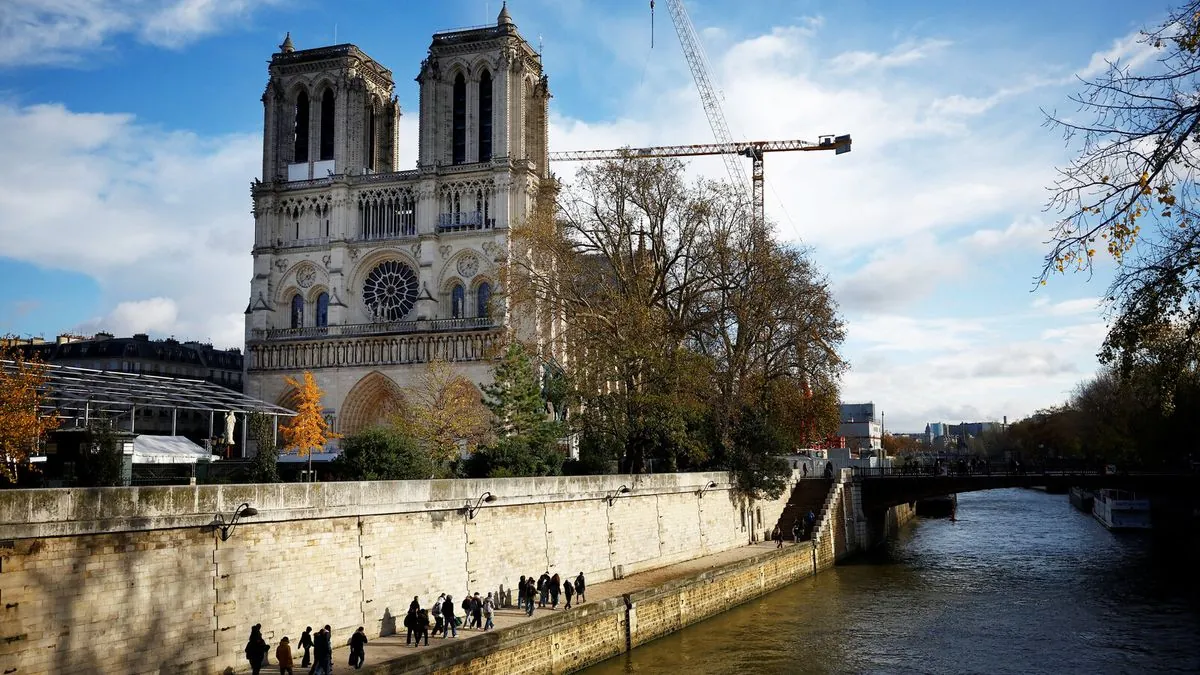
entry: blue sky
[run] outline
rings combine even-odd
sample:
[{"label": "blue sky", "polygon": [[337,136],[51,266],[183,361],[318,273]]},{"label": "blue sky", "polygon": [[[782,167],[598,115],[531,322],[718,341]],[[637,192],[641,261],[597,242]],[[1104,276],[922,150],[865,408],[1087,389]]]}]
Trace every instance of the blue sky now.
[{"label": "blue sky", "polygon": [[[1072,0],[1038,2],[688,0],[687,5],[704,43],[735,138],[812,139],[823,133],[852,133],[854,152],[777,154],[767,156],[767,210],[784,238],[810,247],[831,281],[848,324],[846,400],[875,400],[893,431],[923,430],[925,422],[1017,418],[1059,401],[1094,372],[1105,320],[1097,303],[1112,269],[1104,264],[1090,282],[1081,275],[1061,277],[1034,292],[1052,214],[1043,210],[1055,169],[1071,155],[1057,132],[1044,128],[1041,109],[1073,112],[1067,97],[1108,58],[1137,63],[1150,55],[1135,42],[1137,29],[1162,17],[1165,4]],[[434,31],[494,22],[498,0],[445,0],[437,3],[238,0],[7,0],[0,4],[0,247],[0,333],[50,336],[66,331],[152,332],[240,346],[251,264],[250,180],[260,173],[262,96],[269,57],[288,30],[300,49],[351,41],[394,71],[402,109],[401,165],[415,162],[416,74]],[[657,4],[652,50],[648,1],[514,0],[509,8],[524,37],[542,46],[552,91],[552,150],[705,142],[712,137],[663,1]],[[723,176],[719,159],[692,162],[696,174]],[[554,167],[569,182],[574,167]]]}]

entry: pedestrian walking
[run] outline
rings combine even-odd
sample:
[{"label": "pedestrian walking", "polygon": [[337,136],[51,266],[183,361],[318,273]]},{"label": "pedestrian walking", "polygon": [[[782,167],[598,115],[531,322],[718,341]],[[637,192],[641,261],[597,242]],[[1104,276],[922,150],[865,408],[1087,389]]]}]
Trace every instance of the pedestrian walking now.
[{"label": "pedestrian walking", "polygon": [[466,623],[465,629],[469,629],[472,628],[473,614],[473,604],[471,596],[467,595],[463,600],[461,604],[461,608],[463,612],[463,618]]},{"label": "pedestrian walking", "polygon": [[313,645],[312,630],[312,626],[307,626],[298,642],[298,646],[304,650],[301,666],[306,668],[311,665],[311,650]]},{"label": "pedestrian walking", "polygon": [[349,665],[353,666],[356,670],[361,669],[365,661],[365,646],[368,641],[366,636],[364,627],[360,626],[351,637],[350,642],[350,648]]},{"label": "pedestrian walking", "polygon": [[472,603],[472,620],[474,623],[476,629],[483,630],[483,600],[477,591],[473,596]]},{"label": "pedestrian walking", "polygon": [[445,594],[439,594],[432,607],[432,612],[435,623],[433,630],[435,637],[438,633],[442,632],[444,627],[442,613],[442,608],[445,598]]},{"label": "pedestrian walking", "polygon": [[283,636],[275,651],[276,661],[279,667],[280,675],[293,675],[294,662],[288,636]]},{"label": "pedestrian walking", "polygon": [[808,465],[806,461],[802,466],[802,472],[803,478],[807,478],[808,474]]},{"label": "pedestrian walking", "polygon": [[313,646],[314,664],[312,670],[310,671],[312,675],[333,675],[332,670],[332,639],[330,626],[327,624],[319,631],[315,635],[313,639]]},{"label": "pedestrian walking", "polygon": [[519,608],[524,609],[525,605],[526,583],[526,577],[521,574],[517,589],[518,590],[517,605]]},{"label": "pedestrian walking", "polygon": [[777,542],[777,548],[783,548],[783,534],[781,529],[777,524],[773,530],[772,536],[773,540]]},{"label": "pedestrian walking", "polygon": [[565,581],[563,586],[565,598],[565,609],[570,609],[572,605],[572,599],[574,592],[574,586],[570,579]]},{"label": "pedestrian walking", "polygon": [[802,531],[802,527],[799,519],[797,517],[794,521],[791,532],[795,543],[799,542]]},{"label": "pedestrian walking", "polygon": [[585,590],[586,590],[584,573],[580,572],[575,579],[574,586],[577,597],[576,605],[581,604],[585,602]]},{"label": "pedestrian walking", "polygon": [[452,636],[457,638],[457,620],[455,614],[455,607],[451,596],[446,594],[442,607],[442,611],[444,626],[442,635],[443,639]]},{"label": "pedestrian walking", "polygon": [[485,619],[484,629],[485,631],[490,630],[494,627],[493,616],[495,605],[493,595],[490,591],[487,596],[483,601],[482,606],[482,612]]},{"label": "pedestrian walking", "polygon": [[428,646],[430,622],[429,611],[426,609],[421,609],[417,616],[416,623],[416,640],[413,647],[419,647],[422,638],[424,638],[426,647]]},{"label": "pedestrian walking", "polygon": [[244,651],[246,658],[250,665],[253,675],[259,675],[262,666],[270,646],[266,643],[261,634],[261,624],[257,624],[252,627],[251,633]]},{"label": "pedestrian walking", "polygon": [[538,580],[537,585],[537,590],[539,594],[538,607],[541,608],[545,606],[549,600],[549,588],[550,576],[547,570]]},{"label": "pedestrian walking", "polygon": [[534,611],[534,605],[536,589],[534,580],[531,575],[526,582],[526,616],[532,616]]},{"label": "pedestrian walking", "polygon": [[411,605],[404,619],[404,626],[406,630],[406,646],[411,644],[411,640],[417,633],[417,618],[420,610],[418,609],[414,610]]},{"label": "pedestrian walking", "polygon": [[559,574],[555,573],[552,577],[549,584],[549,589],[552,609],[556,609],[561,591],[561,580]]}]

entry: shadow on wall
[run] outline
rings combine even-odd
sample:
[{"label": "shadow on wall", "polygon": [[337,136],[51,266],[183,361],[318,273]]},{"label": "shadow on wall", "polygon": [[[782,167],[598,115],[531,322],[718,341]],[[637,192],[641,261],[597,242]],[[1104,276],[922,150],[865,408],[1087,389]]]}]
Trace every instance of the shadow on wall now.
[{"label": "shadow on wall", "polygon": [[[174,552],[192,542],[161,542],[162,546],[138,546],[130,533],[50,540],[23,540],[16,542],[13,551],[27,576],[22,600],[43,616],[43,630],[56,641],[45,648],[53,651],[47,672],[116,672],[119,666],[129,672],[158,672],[164,674],[198,669],[200,662],[215,660],[216,648],[212,640],[211,619],[212,598],[206,598],[210,623],[192,616],[187,605],[180,606],[178,568],[173,564],[166,564],[159,551]],[[161,663],[163,630],[180,625],[194,625],[191,634],[185,633],[176,639],[180,645],[197,645],[174,651],[177,661]],[[97,586],[124,585],[119,602],[100,602]],[[53,607],[51,617],[33,601],[40,595]],[[111,646],[114,640],[128,641],[126,649],[113,650]],[[121,658],[133,657],[131,662],[116,664],[111,661],[115,653]],[[197,532],[180,531],[180,538],[202,536]],[[22,625],[31,626],[35,622],[26,618]],[[32,657],[42,662],[35,651]]]},{"label": "shadow on wall", "polygon": [[396,623],[395,618],[390,611],[390,607],[384,609],[384,611],[381,623],[380,636],[388,636],[396,634]]}]

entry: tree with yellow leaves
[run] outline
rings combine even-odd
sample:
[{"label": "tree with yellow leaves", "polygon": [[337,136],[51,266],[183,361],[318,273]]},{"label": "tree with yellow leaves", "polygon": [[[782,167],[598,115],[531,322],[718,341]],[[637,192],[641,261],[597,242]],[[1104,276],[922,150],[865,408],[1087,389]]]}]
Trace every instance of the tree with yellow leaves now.
[{"label": "tree with yellow leaves", "polygon": [[1052,231],[1040,279],[1041,285],[1054,275],[1070,271],[1093,271],[1096,259],[1107,256],[1116,262],[1116,274],[1104,297],[1112,316],[1099,359],[1116,367],[1124,380],[1151,354],[1159,369],[1155,380],[1165,401],[1169,402],[1181,374],[1195,373],[1200,365],[1200,216],[1200,172],[1200,82],[1200,0],[1179,3],[1158,26],[1142,31],[1137,49],[1151,57],[1110,61],[1103,72],[1082,80],[1082,91],[1071,99],[1077,110],[1066,116],[1048,115],[1048,125],[1061,129],[1078,156],[1059,170],[1050,206],[1062,214]]},{"label": "tree with yellow leaves", "polygon": [[19,349],[0,347],[0,475],[9,482],[16,484],[19,470],[26,465],[31,450],[35,448],[43,435],[58,427],[59,421],[56,416],[43,414],[41,409],[48,377],[48,367],[36,358],[26,358]]},{"label": "tree with yellow leaves", "polygon": [[341,437],[331,430],[322,412],[321,400],[323,396],[323,392],[310,371],[304,371],[301,382],[291,377],[285,377],[285,382],[296,390],[296,415],[281,427],[285,447],[294,450],[302,457],[309,456],[311,464],[311,453],[325,447],[329,440]]},{"label": "tree with yellow leaves", "polygon": [[470,454],[490,439],[491,413],[483,403],[481,393],[475,385],[445,361],[435,360],[429,363],[420,377],[404,410],[393,421],[393,425],[412,438],[428,452],[437,470],[444,474],[463,448]]}]

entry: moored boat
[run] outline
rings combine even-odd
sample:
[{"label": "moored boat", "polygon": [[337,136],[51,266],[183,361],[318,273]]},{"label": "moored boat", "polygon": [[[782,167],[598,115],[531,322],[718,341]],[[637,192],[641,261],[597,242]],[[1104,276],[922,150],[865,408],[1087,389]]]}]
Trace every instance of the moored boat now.
[{"label": "moored boat", "polygon": [[1151,507],[1149,499],[1139,498],[1134,492],[1112,489],[1102,489],[1095,493],[1092,514],[1109,530],[1146,529],[1151,528]]}]

